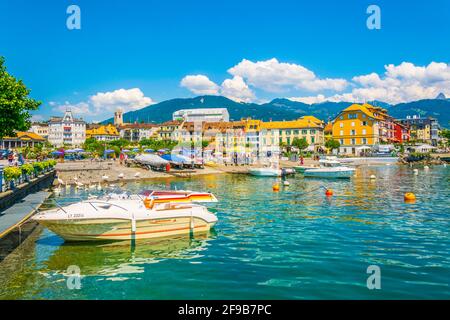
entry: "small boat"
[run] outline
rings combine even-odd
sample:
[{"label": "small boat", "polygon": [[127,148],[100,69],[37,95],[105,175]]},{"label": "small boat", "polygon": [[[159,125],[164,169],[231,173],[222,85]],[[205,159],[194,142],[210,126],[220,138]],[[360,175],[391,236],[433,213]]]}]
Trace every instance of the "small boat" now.
[{"label": "small boat", "polygon": [[307,169],[302,173],[306,177],[331,178],[349,178],[353,176],[355,169],[356,168],[352,168],[344,166],[338,161],[325,159],[326,160],[319,160],[320,167]]},{"label": "small boat", "polygon": [[282,169],[272,168],[268,167],[270,168],[250,168],[248,171],[249,174],[256,176],[273,176],[277,177],[282,176]]},{"label": "small boat", "polygon": [[299,166],[294,166],[294,170],[299,173],[303,173],[304,171],[308,169],[313,169],[318,167],[312,166],[307,166],[301,165]]},{"label": "small boat", "polygon": [[166,165],[170,162],[166,160],[155,154],[142,154],[135,157],[134,161],[140,164],[151,168],[152,169],[157,170],[161,170],[161,171],[165,170]]},{"label": "small boat", "polygon": [[204,206],[191,203],[193,201],[213,202],[217,201],[214,195],[207,193],[180,191],[149,191],[147,196],[120,194],[113,194],[102,198],[87,200],[66,206],[38,213],[32,219],[51,230],[67,241],[103,241],[145,239],[164,237],[209,231],[217,223],[217,217]]}]

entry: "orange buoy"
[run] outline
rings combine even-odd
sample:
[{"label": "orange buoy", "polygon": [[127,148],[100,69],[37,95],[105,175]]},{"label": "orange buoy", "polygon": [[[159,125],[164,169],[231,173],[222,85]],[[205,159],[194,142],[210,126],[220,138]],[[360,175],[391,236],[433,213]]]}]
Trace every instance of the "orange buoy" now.
[{"label": "orange buoy", "polygon": [[409,193],[405,193],[404,198],[405,201],[415,201],[416,199],[416,197],[414,193],[408,192]]},{"label": "orange buoy", "polygon": [[272,187],[274,192],[275,191],[276,192],[280,190],[280,187],[278,183],[274,184]]},{"label": "orange buoy", "polygon": [[325,194],[327,196],[332,196],[333,194],[333,190],[331,189],[326,189]]}]

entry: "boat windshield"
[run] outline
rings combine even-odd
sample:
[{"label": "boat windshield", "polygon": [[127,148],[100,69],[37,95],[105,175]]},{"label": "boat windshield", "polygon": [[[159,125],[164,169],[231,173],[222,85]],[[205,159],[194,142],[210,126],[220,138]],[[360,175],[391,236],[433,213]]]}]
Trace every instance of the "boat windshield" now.
[{"label": "boat windshield", "polygon": [[322,166],[327,167],[340,167],[341,165],[342,164],[337,161],[324,161],[323,163],[322,161]]}]

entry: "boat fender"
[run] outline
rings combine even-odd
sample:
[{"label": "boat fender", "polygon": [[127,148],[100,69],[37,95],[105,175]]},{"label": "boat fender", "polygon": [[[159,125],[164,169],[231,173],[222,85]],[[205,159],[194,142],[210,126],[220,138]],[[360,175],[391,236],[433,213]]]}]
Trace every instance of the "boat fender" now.
[{"label": "boat fender", "polygon": [[131,230],[134,234],[136,231],[136,221],[134,217],[134,215],[131,220]]}]

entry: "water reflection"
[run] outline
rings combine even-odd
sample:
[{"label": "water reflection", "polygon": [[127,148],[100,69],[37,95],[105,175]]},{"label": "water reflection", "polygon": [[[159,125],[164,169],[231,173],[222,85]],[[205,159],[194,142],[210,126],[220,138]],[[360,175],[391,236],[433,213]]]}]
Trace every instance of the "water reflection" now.
[{"label": "water reflection", "polygon": [[[138,240],[134,244],[129,241],[125,241],[105,243],[94,243],[90,242],[80,243],[74,243],[66,242],[59,246],[47,260],[43,262],[43,266],[40,271],[46,274],[65,274],[69,266],[74,265],[79,267],[83,276],[114,276],[126,274],[143,273],[142,265],[157,263],[165,259],[193,259],[199,257],[209,244],[209,241],[213,240],[215,236],[213,232],[201,234],[196,234],[195,237],[185,236],[167,238]],[[37,242],[42,245],[46,243],[45,238]]]}]

